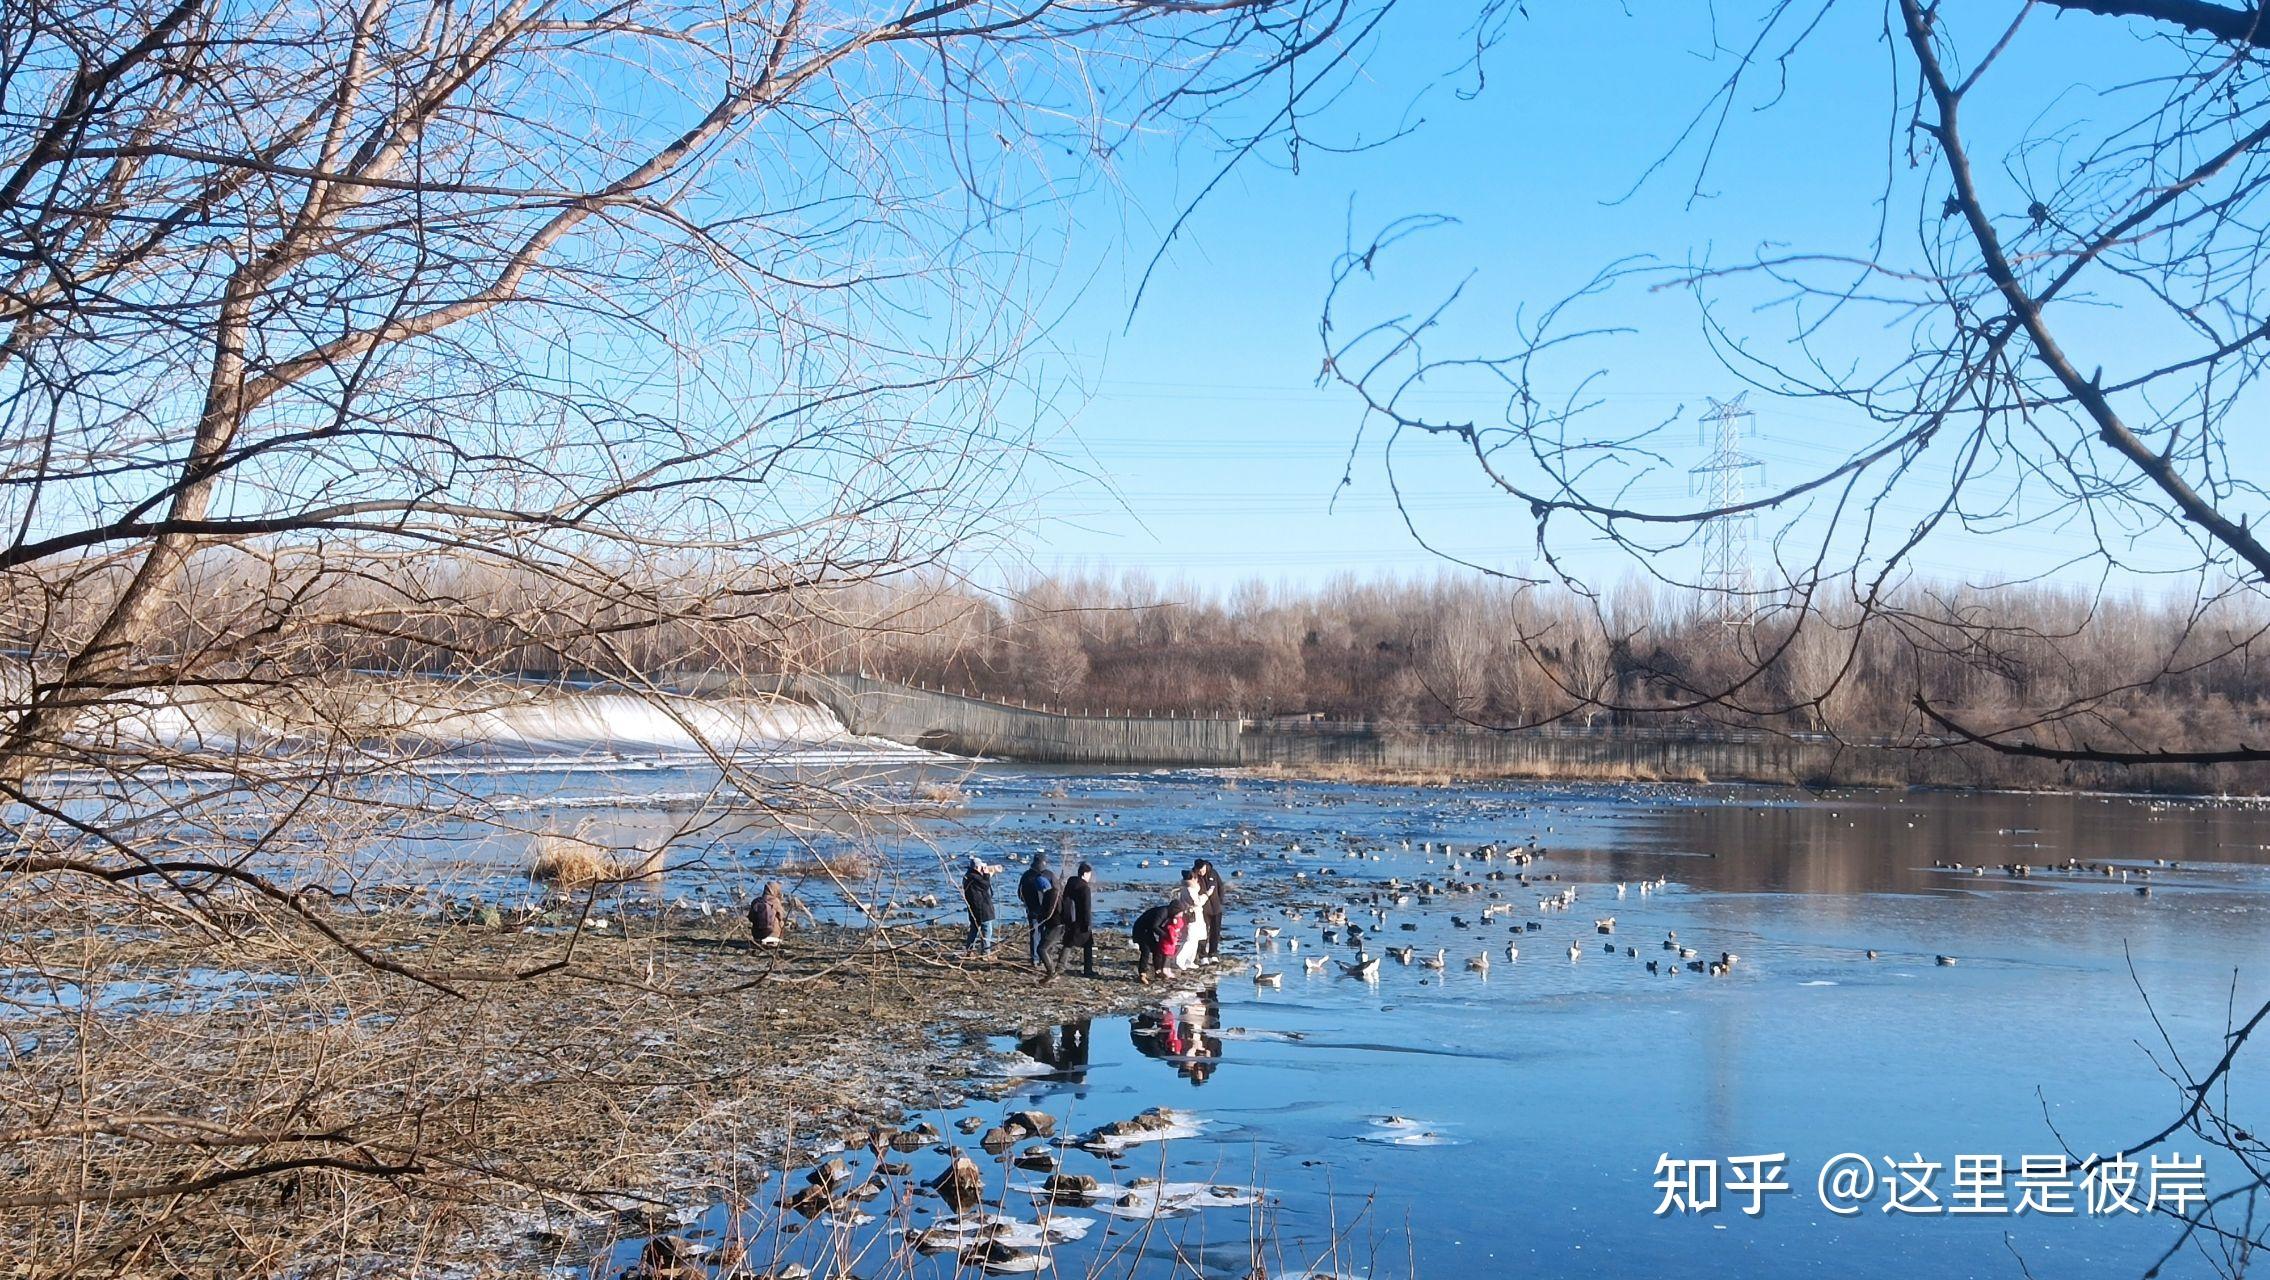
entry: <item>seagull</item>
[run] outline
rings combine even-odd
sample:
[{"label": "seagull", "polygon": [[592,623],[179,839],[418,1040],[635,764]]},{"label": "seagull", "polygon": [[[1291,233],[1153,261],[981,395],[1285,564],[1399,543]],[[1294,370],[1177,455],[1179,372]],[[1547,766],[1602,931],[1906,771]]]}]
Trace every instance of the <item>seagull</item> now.
[{"label": "seagull", "polygon": [[1580,942],[1572,940],[1569,946],[1568,953],[1569,959],[1573,962],[1579,959],[1582,953],[1582,946]]},{"label": "seagull", "polygon": [[1509,963],[1517,961],[1519,954],[1519,949],[1514,943],[1508,943],[1505,949],[1506,958]]},{"label": "seagull", "polygon": [[1433,970],[1442,970],[1446,968],[1446,953],[1444,949],[1438,948],[1437,952],[1431,957],[1423,958],[1421,962],[1424,967]]},{"label": "seagull", "polygon": [[1407,965],[1413,963],[1414,953],[1414,948],[1410,946],[1405,946],[1398,948],[1389,948],[1389,954],[1393,955],[1400,964]]},{"label": "seagull", "polygon": [[1305,971],[1309,973],[1318,973],[1323,971],[1328,961],[1323,955],[1309,958],[1304,961]]}]

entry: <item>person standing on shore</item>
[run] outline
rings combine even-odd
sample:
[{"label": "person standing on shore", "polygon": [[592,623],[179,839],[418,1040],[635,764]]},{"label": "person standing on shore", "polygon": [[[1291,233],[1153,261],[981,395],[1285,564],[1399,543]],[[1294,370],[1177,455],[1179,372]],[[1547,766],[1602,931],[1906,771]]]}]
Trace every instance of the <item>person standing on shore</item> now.
[{"label": "person standing on shore", "polygon": [[1028,923],[1029,960],[1034,967],[1047,971],[1044,954],[1047,930],[1058,908],[1060,893],[1054,876],[1048,866],[1046,851],[1036,851],[1026,872],[1020,877],[1018,892]]},{"label": "person standing on shore", "polygon": [[1200,958],[1207,963],[1218,962],[1224,930],[1224,919],[1226,910],[1225,895],[1226,886],[1223,878],[1209,859],[1199,859],[1193,868],[1205,897],[1203,910],[1204,914],[1205,932],[1199,951]]},{"label": "person standing on shore", "polygon": [[995,946],[995,909],[992,877],[1002,869],[999,865],[984,862],[981,857],[973,854],[968,858],[962,883],[962,890],[969,917],[969,930],[963,946],[965,951],[979,951],[990,956]]},{"label": "person standing on shore", "polygon": [[1173,967],[1177,970],[1186,970],[1195,966],[1199,951],[1207,937],[1205,911],[1206,895],[1196,871],[1185,871],[1175,898],[1184,925],[1177,945],[1173,951]]},{"label": "person standing on shore", "polygon": [[760,947],[777,947],[782,945],[788,925],[788,911],[784,892],[779,882],[775,881],[767,884],[763,892],[751,905],[747,913],[753,945]]},{"label": "person standing on shore", "polygon": [[1092,892],[1093,884],[1093,867],[1083,861],[1072,877],[1066,881],[1059,896],[1059,904],[1044,945],[1045,983],[1064,968],[1064,953],[1074,946],[1083,948],[1083,976],[1095,978]]}]

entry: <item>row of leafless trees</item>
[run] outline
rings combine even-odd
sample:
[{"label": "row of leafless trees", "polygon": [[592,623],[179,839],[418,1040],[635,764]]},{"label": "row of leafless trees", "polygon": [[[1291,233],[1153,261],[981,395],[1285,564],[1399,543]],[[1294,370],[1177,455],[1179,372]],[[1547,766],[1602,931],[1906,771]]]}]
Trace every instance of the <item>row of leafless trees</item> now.
[{"label": "row of leafless trees", "polygon": [[2245,733],[2264,716],[2267,687],[2254,661],[2263,620],[2243,601],[2108,600],[2084,590],[2041,585],[1990,591],[1907,589],[1897,618],[1825,596],[1756,610],[1745,623],[1729,626],[1715,597],[1634,578],[1602,599],[1473,575],[1414,580],[1339,578],[1311,590],[1250,583],[1222,593],[1135,576],[1039,580],[1006,597],[939,585],[866,590],[857,617],[895,617],[899,627],[845,631],[830,651],[870,672],[995,697],[1095,708],[1449,722],[1515,727],[1551,722],[1730,720],[1798,731],[1913,742],[1941,735],[1913,704],[1919,686],[1935,704],[2006,723],[2033,718],[2047,731],[2153,747]]}]

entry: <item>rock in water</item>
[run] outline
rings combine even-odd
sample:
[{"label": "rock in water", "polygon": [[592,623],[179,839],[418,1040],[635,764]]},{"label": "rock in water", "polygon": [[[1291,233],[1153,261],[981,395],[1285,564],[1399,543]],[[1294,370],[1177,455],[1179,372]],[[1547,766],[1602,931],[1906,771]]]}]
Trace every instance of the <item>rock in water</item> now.
[{"label": "rock in water", "polygon": [[638,1274],[656,1279],[701,1275],[702,1270],[698,1258],[699,1251],[691,1241],[677,1236],[657,1236],[647,1242],[641,1251],[638,1266]]},{"label": "rock in water", "polygon": [[822,1190],[831,1191],[847,1182],[851,1176],[848,1167],[841,1157],[832,1157],[813,1169],[807,1176],[807,1183]]},{"label": "rock in water", "polygon": [[1044,1194],[1054,1203],[1085,1204],[1097,1194],[1100,1187],[1098,1179],[1089,1175],[1057,1172],[1051,1175],[1043,1185]]},{"label": "rock in water", "polygon": [[957,1211],[964,1211],[982,1202],[984,1195],[984,1175],[978,1165],[967,1157],[956,1154],[946,1169],[928,1184],[946,1203]]},{"label": "rock in water", "polygon": [[1047,1113],[1035,1110],[1023,1110],[1011,1114],[1004,1120],[1004,1127],[1020,1135],[1041,1138],[1052,1137],[1055,1131],[1055,1118]]}]

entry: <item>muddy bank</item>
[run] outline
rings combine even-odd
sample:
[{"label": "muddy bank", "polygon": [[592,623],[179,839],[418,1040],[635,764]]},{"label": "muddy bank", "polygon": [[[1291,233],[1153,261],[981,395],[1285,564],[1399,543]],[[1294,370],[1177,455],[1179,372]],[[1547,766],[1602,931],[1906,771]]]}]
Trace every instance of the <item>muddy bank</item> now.
[{"label": "muddy bank", "polygon": [[[224,945],[197,934],[55,939],[40,967],[70,1014],[18,1039],[10,1076],[19,1097],[121,1116],[230,1115],[231,1140],[186,1147],[124,1123],[103,1125],[88,1160],[83,1125],[14,1163],[8,1182],[96,1198],[105,1273],[223,1275],[527,1274],[538,1265],[584,1269],[612,1240],[647,1234],[713,1204],[742,1202],[834,1140],[1004,1084],[986,1039],[1141,1007],[1151,991],[1133,982],[1134,951],[1117,931],[1099,935],[1099,979],[1067,976],[1045,985],[1023,963],[1023,929],[1008,926],[993,960],[957,956],[958,928],[807,929],[778,952],[751,950],[737,919],[633,933],[516,932],[419,918],[336,920],[340,939],[413,971],[382,973],[282,920],[250,920]],[[87,1264],[59,1253],[74,1206],[0,1206],[0,1229],[18,1274],[52,1274]],[[81,1051],[108,1064],[118,1084],[98,1100],[76,1097],[74,1060]]]}]

